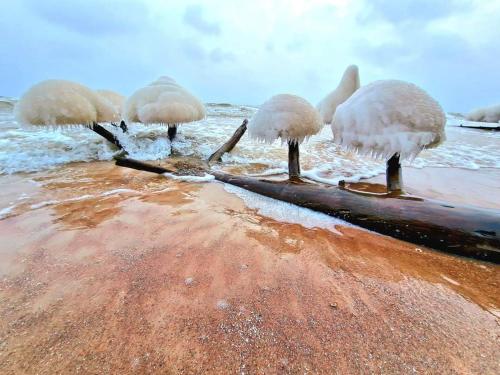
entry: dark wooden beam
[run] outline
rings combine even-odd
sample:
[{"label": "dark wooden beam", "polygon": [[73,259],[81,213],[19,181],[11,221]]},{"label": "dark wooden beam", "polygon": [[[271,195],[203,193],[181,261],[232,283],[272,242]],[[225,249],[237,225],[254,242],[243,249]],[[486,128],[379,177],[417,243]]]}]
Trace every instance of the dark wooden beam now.
[{"label": "dark wooden beam", "polygon": [[236,130],[230,139],[216,151],[208,158],[208,163],[220,162],[223,155],[224,154],[232,151],[241,138],[245,133],[247,129],[248,120],[244,119],[242,123]]},{"label": "dark wooden beam", "polygon": [[93,124],[89,126],[89,128],[113,144],[117,147],[122,150],[124,150],[124,148],[114,134],[110,132],[102,126],[97,123],[93,123]]}]

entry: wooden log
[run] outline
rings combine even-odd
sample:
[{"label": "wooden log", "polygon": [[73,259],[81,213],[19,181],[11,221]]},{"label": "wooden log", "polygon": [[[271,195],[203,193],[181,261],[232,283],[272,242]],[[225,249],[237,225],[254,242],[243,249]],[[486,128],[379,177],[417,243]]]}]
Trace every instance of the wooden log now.
[{"label": "wooden log", "polygon": [[460,124],[459,127],[464,128],[474,129],[483,130],[496,131],[500,131],[500,126],[469,126]]},{"label": "wooden log", "polygon": [[117,147],[122,150],[124,150],[124,148],[119,141],[116,136],[97,123],[93,123],[90,127],[90,129],[104,138]]},{"label": "wooden log", "polygon": [[402,179],[402,171],[401,167],[399,154],[395,153],[387,162],[386,167],[386,176],[387,192],[401,192],[403,188]]},{"label": "wooden log", "polygon": [[288,143],[288,157],[289,179],[292,180],[296,180],[300,178],[300,175],[299,146],[298,142],[290,141]]},{"label": "wooden log", "polygon": [[168,125],[168,137],[171,142],[176,136],[177,132],[177,126],[173,125]]},{"label": "wooden log", "polygon": [[318,211],[373,231],[412,243],[459,255],[500,263],[500,211],[453,205],[438,201],[405,196],[381,197],[357,194],[337,188],[305,183],[280,182],[260,180],[252,178],[236,176],[212,171],[216,179],[256,193]]},{"label": "wooden log", "polygon": [[224,154],[232,151],[241,138],[245,133],[247,129],[248,120],[244,119],[242,123],[236,130],[230,139],[216,151],[208,158],[208,163],[216,162],[220,162],[223,155]]},{"label": "wooden log", "polygon": [[[236,176],[221,172],[211,171],[216,180],[231,184],[262,195],[318,211],[370,230],[418,245],[425,246],[438,250],[463,256],[500,263],[500,211],[483,209],[467,206],[452,205],[444,202],[400,195],[396,196],[380,197],[353,193],[334,186],[328,187],[322,185],[289,181],[281,182],[261,180],[255,178]],[[123,164],[122,160],[117,161],[117,165],[158,173],[165,173],[166,169],[139,162]]]},{"label": "wooden log", "polygon": [[117,158],[115,164],[119,166],[150,172],[158,174],[171,173],[174,171],[165,168],[129,158]]}]

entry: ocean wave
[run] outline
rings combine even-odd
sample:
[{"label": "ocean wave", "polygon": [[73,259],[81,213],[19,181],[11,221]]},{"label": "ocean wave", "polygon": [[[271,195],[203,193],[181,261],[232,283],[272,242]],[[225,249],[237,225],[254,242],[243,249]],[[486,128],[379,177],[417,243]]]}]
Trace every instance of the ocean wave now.
[{"label": "ocean wave", "polygon": [[[20,172],[35,172],[73,162],[112,160],[116,148],[85,127],[52,129],[37,127],[23,128],[15,121],[12,113],[2,113],[5,117],[0,119],[0,174],[10,174]],[[249,118],[257,109],[249,106],[230,106],[213,104],[209,106],[207,118],[201,121],[180,125],[177,138],[171,143],[168,138],[166,126],[157,125],[147,126],[131,123],[127,134],[108,124],[103,125],[114,133],[127,150],[132,158],[151,161],[164,159],[172,154],[206,159],[228,139],[245,118]],[[433,167],[449,167],[473,169],[484,168],[500,168],[500,134],[456,127],[465,120],[448,115],[447,141],[436,149],[424,150],[416,159],[402,163],[416,168]],[[304,177],[321,182],[335,184],[342,179],[350,181],[370,177],[385,171],[385,163],[346,151],[333,143],[330,127],[325,127],[319,134],[300,146],[301,162]],[[278,143],[270,145],[256,142],[245,135],[231,154],[224,155],[222,164],[215,168],[251,175],[271,175],[287,173],[287,147]]]}]

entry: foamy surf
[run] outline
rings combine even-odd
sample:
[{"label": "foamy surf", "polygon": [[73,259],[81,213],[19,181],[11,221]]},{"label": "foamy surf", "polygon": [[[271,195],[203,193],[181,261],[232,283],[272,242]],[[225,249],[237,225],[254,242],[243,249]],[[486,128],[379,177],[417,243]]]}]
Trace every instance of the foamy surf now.
[{"label": "foamy surf", "polygon": [[[33,172],[50,169],[67,163],[111,160],[116,151],[108,142],[90,130],[83,127],[72,129],[63,128],[50,130],[36,127],[24,128],[15,121],[12,111],[13,104],[0,107],[0,174],[9,174],[21,172]],[[173,153],[179,156],[188,156],[206,159],[228,139],[245,118],[250,118],[257,109],[252,107],[223,104],[208,104],[207,109],[208,117],[201,121],[179,126],[177,138],[171,143],[167,135],[167,127],[160,125],[129,124],[129,132],[125,133],[109,124],[102,124],[115,134],[128,151],[131,158],[142,160],[163,160]],[[448,167],[472,169],[487,168],[500,168],[500,134],[460,128],[460,124],[466,125],[467,121],[462,118],[448,115],[447,141],[437,149],[425,150],[413,161],[403,163],[404,167],[411,166],[416,168],[433,167]],[[385,163],[342,150],[333,143],[330,128],[326,126],[320,133],[301,146],[301,156],[302,176],[318,182],[335,185],[341,180],[354,181],[372,177],[385,171]],[[245,134],[232,153],[223,156],[223,163],[215,167],[225,171],[232,171],[253,176],[269,176],[287,173],[287,149],[278,142],[270,145],[255,142]],[[4,98],[4,102],[15,103]]]},{"label": "foamy surf", "polygon": [[244,201],[247,207],[256,210],[259,214],[273,219],[277,221],[300,225],[308,229],[319,228],[325,229],[339,235],[343,234],[336,229],[337,226],[352,227],[353,225],[342,220],[329,216],[325,214],[292,204],[257,194],[241,188],[228,184],[224,184],[224,189],[228,192],[236,195]]}]

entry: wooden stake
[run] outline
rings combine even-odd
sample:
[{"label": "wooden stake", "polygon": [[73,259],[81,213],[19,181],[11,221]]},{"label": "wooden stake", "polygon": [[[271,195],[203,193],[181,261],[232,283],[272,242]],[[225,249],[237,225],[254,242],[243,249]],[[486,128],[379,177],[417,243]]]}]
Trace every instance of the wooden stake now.
[{"label": "wooden stake", "polygon": [[288,157],[289,179],[294,180],[300,179],[300,175],[299,146],[298,142],[292,141],[288,141]]},{"label": "wooden stake", "polygon": [[208,163],[216,162],[220,162],[222,157],[226,153],[231,152],[233,148],[234,148],[241,138],[245,133],[247,129],[247,124],[249,120],[245,119],[242,124],[238,127],[230,139],[225,143],[216,151],[208,158]]},{"label": "wooden stake", "polygon": [[387,161],[386,168],[386,180],[387,188],[388,192],[401,192],[403,188],[402,177],[402,171],[398,153],[396,153]]},{"label": "wooden stake", "polygon": [[123,120],[119,123],[121,124],[119,125],[123,132],[123,133],[127,133],[128,132],[128,128],[125,122]]},{"label": "wooden stake", "polygon": [[177,132],[177,126],[173,125],[168,125],[168,137],[171,142],[176,136]]}]

